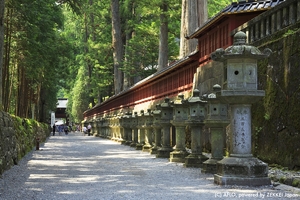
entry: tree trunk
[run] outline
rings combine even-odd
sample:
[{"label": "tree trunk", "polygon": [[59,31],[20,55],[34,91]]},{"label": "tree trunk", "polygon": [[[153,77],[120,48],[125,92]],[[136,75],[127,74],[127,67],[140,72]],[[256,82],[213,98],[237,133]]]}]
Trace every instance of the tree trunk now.
[{"label": "tree trunk", "polygon": [[180,58],[186,57],[186,56],[197,49],[198,42],[197,39],[189,39],[191,40],[186,39],[186,37],[192,34],[197,28],[201,26],[206,22],[208,18],[207,7],[207,0],[182,0],[182,5],[181,26],[180,47]]},{"label": "tree trunk", "polygon": [[2,93],[3,97],[2,99],[3,107],[5,112],[9,112],[9,108],[11,92],[11,84],[13,77],[13,70],[11,70],[9,66],[11,57],[10,55],[11,51],[12,31],[12,25],[11,20],[13,16],[13,9],[7,8],[6,9],[6,13],[5,28],[6,26],[5,34],[5,38],[4,51],[3,56],[4,56],[2,69],[2,88],[3,86]]},{"label": "tree trunk", "polygon": [[112,44],[113,50],[114,70],[114,90],[116,95],[122,91],[123,83],[123,75],[121,70],[120,69],[122,63],[123,53],[123,45],[121,33],[121,24],[120,19],[119,4],[119,0],[111,0],[112,23]]},{"label": "tree trunk", "polygon": [[5,0],[0,0],[0,85],[0,110],[4,109],[3,108],[2,100],[3,96],[2,89],[2,74],[3,62],[3,58],[4,40],[4,14]]},{"label": "tree trunk", "polygon": [[[134,34],[134,29],[133,31],[132,25],[128,24],[126,26],[126,33],[125,44],[126,42],[125,49],[125,54],[124,58],[127,59],[128,53],[129,42],[132,38]],[[123,89],[125,90],[129,88],[129,87],[133,85],[133,77],[131,76],[132,74],[127,71],[128,72],[124,73],[124,84]],[[134,19],[135,15],[135,11],[134,2],[132,1],[130,1],[127,6],[129,7],[127,11],[131,13],[126,14],[131,17],[130,18],[130,19]]]},{"label": "tree trunk", "polygon": [[162,70],[163,68],[167,67],[168,63],[168,20],[167,16],[168,6],[166,1],[164,0],[163,0],[161,6],[160,6],[162,14],[161,12],[160,17],[160,24],[161,22],[160,29],[159,48],[158,69],[158,71]]},{"label": "tree trunk", "polygon": [[[90,14],[90,24],[89,26],[91,27],[91,31],[90,36],[91,34],[91,39],[94,43],[96,40],[95,25],[94,14],[92,11]],[[91,94],[93,93],[92,84],[93,72],[92,74],[94,66],[90,61],[88,67],[89,71],[89,80],[90,90],[89,90]],[[90,96],[89,101],[92,105],[93,108],[95,105],[96,104],[93,96]],[[93,0],[89,0],[89,5],[92,9],[93,5]]]}]

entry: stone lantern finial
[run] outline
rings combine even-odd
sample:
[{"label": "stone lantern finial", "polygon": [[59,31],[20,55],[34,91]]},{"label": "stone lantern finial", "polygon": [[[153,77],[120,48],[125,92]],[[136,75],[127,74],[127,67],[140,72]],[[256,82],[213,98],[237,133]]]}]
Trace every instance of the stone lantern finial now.
[{"label": "stone lantern finial", "polygon": [[233,41],[233,45],[242,45],[246,44],[246,41],[247,37],[245,33],[241,31],[237,32],[234,36]]}]

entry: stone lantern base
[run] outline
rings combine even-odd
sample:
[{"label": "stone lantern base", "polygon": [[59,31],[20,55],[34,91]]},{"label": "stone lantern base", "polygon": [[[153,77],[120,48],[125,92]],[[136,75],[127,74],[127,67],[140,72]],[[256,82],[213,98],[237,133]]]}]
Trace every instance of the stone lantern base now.
[{"label": "stone lantern base", "polygon": [[170,157],[169,161],[172,162],[176,162],[185,163],[185,158],[190,154],[186,151],[178,151],[174,150],[174,151],[170,153]]},{"label": "stone lantern base", "polygon": [[131,147],[135,148],[136,146],[136,142],[132,141],[130,145],[130,147]]},{"label": "stone lantern base", "polygon": [[150,149],[150,154],[157,154],[159,148],[162,148],[160,147],[155,146]]},{"label": "stone lantern base", "polygon": [[143,143],[137,143],[135,147],[136,150],[142,150],[144,145]]},{"label": "stone lantern base", "polygon": [[201,168],[203,164],[203,162],[207,160],[208,158],[205,156],[199,153],[200,154],[197,154],[193,153],[189,155],[185,158],[185,162],[184,167],[190,167]]},{"label": "stone lantern base", "polygon": [[252,157],[226,157],[217,163],[217,174],[214,175],[214,183],[221,185],[240,185],[255,186],[270,185],[271,183],[270,179],[268,176],[268,168],[267,164],[256,158]]},{"label": "stone lantern base", "polygon": [[150,144],[146,144],[142,147],[142,151],[145,152],[150,152],[152,147]]},{"label": "stone lantern base", "polygon": [[217,173],[217,162],[221,160],[222,159],[213,159],[211,158],[209,159],[204,162],[203,161],[202,168],[201,172],[204,173],[208,173],[213,174]]},{"label": "stone lantern base", "polygon": [[171,152],[174,150],[170,147],[161,147],[163,148],[159,148],[157,151],[156,158],[170,158],[170,152]]}]

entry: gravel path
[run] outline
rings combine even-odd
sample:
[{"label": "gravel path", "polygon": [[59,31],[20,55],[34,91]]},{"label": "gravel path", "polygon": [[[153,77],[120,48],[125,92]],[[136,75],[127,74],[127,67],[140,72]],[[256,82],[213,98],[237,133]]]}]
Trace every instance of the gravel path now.
[{"label": "gravel path", "polygon": [[226,187],[213,184],[213,175],[201,174],[201,170],[196,168],[184,168],[182,164],[178,163],[171,163],[166,159],[160,159],[148,153],[142,152],[106,139],[90,136],[82,136],[82,134],[73,132],[66,136],[51,136],[45,144],[41,145],[39,151],[33,151],[26,155],[18,164],[3,174],[0,180],[0,200],[53,200],[84,200],[120,200],[135,199],[142,200],[146,199],[177,200],[184,200],[199,199],[203,200],[222,199],[300,199],[300,194],[293,192],[287,187],[276,187],[272,186],[256,187],[246,187],[234,186]]}]

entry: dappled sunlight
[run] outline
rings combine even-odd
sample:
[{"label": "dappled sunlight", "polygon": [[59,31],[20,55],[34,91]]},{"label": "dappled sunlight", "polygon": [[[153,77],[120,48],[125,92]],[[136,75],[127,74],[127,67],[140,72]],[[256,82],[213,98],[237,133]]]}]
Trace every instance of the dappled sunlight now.
[{"label": "dappled sunlight", "polygon": [[134,193],[134,190],[119,190],[118,193],[122,193],[126,194],[130,193]]},{"label": "dappled sunlight", "polygon": [[[112,195],[112,199],[126,199],[133,196],[144,198],[145,194],[150,200],[158,190],[165,196],[175,196],[179,199],[184,199],[188,196],[196,195],[200,197],[208,195],[214,199],[217,194],[216,189],[220,192],[229,192],[233,193],[235,190],[214,185],[214,179],[212,175],[206,174],[201,174],[201,169],[189,168],[184,168],[182,163],[177,163],[171,162],[167,159],[157,158],[147,152],[139,151],[134,149],[109,140],[105,140],[94,137],[81,136],[61,137],[55,138],[44,144],[42,150],[33,152],[32,159],[27,163],[30,174],[28,174],[24,183],[27,192],[32,191],[36,194],[51,193],[54,199],[84,199],[88,193],[97,193],[100,200],[101,194]],[[247,194],[252,193],[255,191],[246,188],[238,194]],[[52,194],[51,188],[56,188]]]},{"label": "dappled sunlight", "polygon": [[74,194],[83,193],[78,191],[79,190],[72,190],[74,191],[69,190],[67,191],[58,192],[58,194]]}]

